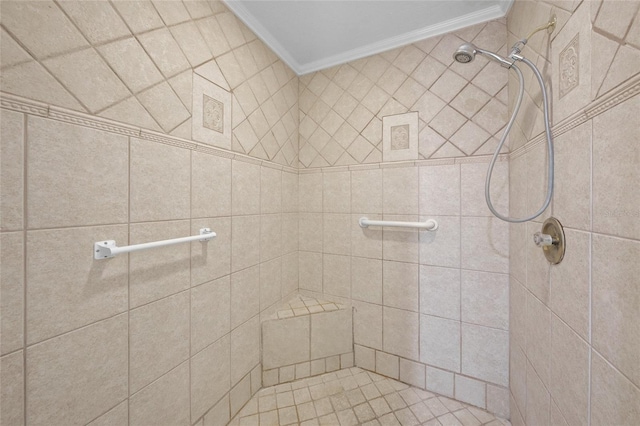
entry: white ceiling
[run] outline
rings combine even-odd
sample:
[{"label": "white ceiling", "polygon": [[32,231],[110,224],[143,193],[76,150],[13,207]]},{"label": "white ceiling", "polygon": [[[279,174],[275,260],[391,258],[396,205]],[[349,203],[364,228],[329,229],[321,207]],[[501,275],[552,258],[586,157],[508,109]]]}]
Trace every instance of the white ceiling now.
[{"label": "white ceiling", "polygon": [[504,16],[513,0],[306,0],[225,0],[229,8],[287,63],[297,74],[301,75],[360,58],[413,42]]}]

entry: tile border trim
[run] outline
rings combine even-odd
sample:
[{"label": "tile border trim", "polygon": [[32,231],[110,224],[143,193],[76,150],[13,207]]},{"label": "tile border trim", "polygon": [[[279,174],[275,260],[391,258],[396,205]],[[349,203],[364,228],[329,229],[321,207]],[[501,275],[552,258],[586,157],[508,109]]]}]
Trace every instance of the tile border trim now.
[{"label": "tile border trim", "polygon": [[[580,110],[566,118],[557,124],[552,126],[552,136],[555,138],[567,132],[589,120],[609,110],[640,93],[640,72],[608,93],[593,101]],[[544,132],[538,135],[522,146],[508,154],[509,159],[514,159],[519,157],[530,151],[539,145],[544,143],[546,139]]]},{"label": "tile border trim", "polygon": [[279,164],[266,160],[258,159],[242,154],[169,135],[144,129],[112,120],[43,103],[4,92],[0,92],[0,108],[43,117],[59,121],[137,138],[199,152],[267,167],[291,173],[298,174],[298,169],[293,167]]}]

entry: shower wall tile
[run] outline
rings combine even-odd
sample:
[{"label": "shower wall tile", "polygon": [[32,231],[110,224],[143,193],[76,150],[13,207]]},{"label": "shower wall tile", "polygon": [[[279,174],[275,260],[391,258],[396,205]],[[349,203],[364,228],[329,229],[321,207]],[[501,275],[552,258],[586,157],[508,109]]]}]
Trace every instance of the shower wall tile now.
[{"label": "shower wall tile", "polygon": [[196,353],[208,345],[228,334],[231,330],[231,287],[229,275],[217,280],[192,288],[190,296],[191,346],[191,353]]},{"label": "shower wall tile", "polygon": [[323,242],[323,217],[322,213],[307,213],[301,212],[299,215],[298,225],[299,229],[298,240],[299,238],[299,250],[322,252]]},{"label": "shower wall tile", "polygon": [[263,322],[262,328],[263,350],[262,362],[265,369],[275,368],[299,363],[310,359],[310,315],[283,320],[273,320]]},{"label": "shower wall tile", "polygon": [[206,217],[227,216],[231,216],[231,160],[214,156],[193,152],[191,160],[192,173],[191,178],[191,217]]},{"label": "shower wall tile", "polygon": [[554,316],[552,320],[551,345],[551,375],[550,390],[558,404],[559,410],[569,424],[584,424],[588,422],[589,356],[589,347],[587,343]]},{"label": "shower wall tile", "polygon": [[69,91],[76,98],[93,114],[128,97],[130,92],[114,72],[93,48],[89,48],[45,60],[43,64]]},{"label": "shower wall tile", "polygon": [[189,392],[189,364],[185,362],[139,392],[131,396],[129,404],[130,417],[129,421],[131,425],[144,425],[150,422],[156,423],[169,422],[173,424],[188,424],[190,419]]},{"label": "shower wall tile", "polygon": [[318,359],[347,353],[352,351],[353,340],[352,335],[352,314],[350,309],[343,309],[336,312],[319,313],[310,316],[311,326],[311,331],[310,352],[311,359]]},{"label": "shower wall tile", "polygon": [[[461,313],[462,321],[478,325],[505,330],[509,330],[509,275],[474,271],[463,270],[461,277]],[[490,310],[486,309],[487,306],[492,306]]]},{"label": "shower wall tile", "polygon": [[[77,420],[85,424],[127,397],[128,376],[127,357],[127,315],[120,315],[65,335],[41,343],[27,349],[26,396],[29,402],[26,423],[42,423],[53,422],[66,425]],[[58,391],[51,392],[52,387]]]},{"label": "shower wall tile", "polygon": [[383,171],[379,169],[369,170],[351,171],[351,212],[357,212],[382,213],[382,175]]},{"label": "shower wall tile", "polygon": [[24,239],[22,233],[15,232],[11,233],[0,233],[0,260],[2,267],[0,274],[0,289],[2,296],[1,306],[2,310],[0,353],[6,354],[21,348],[24,342],[24,284],[25,280],[24,273]]},{"label": "shower wall tile", "polygon": [[420,265],[420,313],[427,314],[452,319],[460,320],[460,270],[449,268],[445,268],[426,266]]},{"label": "shower wall tile", "polygon": [[[353,314],[354,332],[354,343],[357,345],[363,345],[367,347],[382,350],[383,326],[383,306],[365,302],[353,301],[354,310]],[[363,368],[368,368],[364,365]]]},{"label": "shower wall tile", "polygon": [[92,256],[87,255],[95,242],[112,238],[124,244],[128,241],[126,224],[113,226],[74,228],[48,230],[28,231],[26,237],[26,274],[27,344],[32,344],[90,324],[127,310],[128,260],[126,256],[111,259],[96,267]]},{"label": "shower wall tile", "polygon": [[185,219],[190,217],[190,152],[174,147],[139,139],[132,139],[131,145],[130,206],[130,220],[133,222],[176,219]]},{"label": "shower wall tile", "polygon": [[[422,130],[416,145],[416,159],[482,155],[505,123],[498,126],[481,108],[489,101],[496,111],[506,111],[505,98],[497,95],[507,85],[507,73],[495,64],[489,64],[485,58],[479,57],[471,64],[457,64],[450,55],[464,41],[476,43],[490,49],[499,50],[506,41],[506,30],[503,20],[480,24],[481,32],[463,30],[417,43],[313,73],[300,78],[299,102],[300,108],[300,168],[383,163],[383,142],[382,121],[401,114],[413,113],[418,119],[417,127]],[[476,83],[474,76],[485,70]]]},{"label": "shower wall tile", "polygon": [[383,261],[383,298],[385,306],[418,312],[419,300],[418,296],[419,290],[419,268],[417,264]]},{"label": "shower wall tile", "polygon": [[323,212],[340,213],[350,213],[351,201],[350,172],[335,172],[323,174]]},{"label": "shower wall tile", "polygon": [[633,422],[640,414],[640,391],[632,383],[596,352],[592,350],[591,409],[591,422],[595,425],[605,425],[611,423],[618,423],[623,424],[628,421]]},{"label": "shower wall tile", "polygon": [[191,378],[191,414],[192,418],[199,418],[223,396],[230,390],[230,340],[229,335],[227,335],[209,346],[191,358],[190,370]]},{"label": "shower wall tile", "polygon": [[[352,225],[351,221],[352,217],[348,214],[323,213],[323,251],[326,253],[345,255],[349,255],[351,250],[350,231]],[[317,226],[317,224],[313,224],[310,226]]]},{"label": "shower wall tile", "polygon": [[474,377],[493,383],[504,386],[508,386],[509,335],[507,331],[469,324],[462,323],[461,366],[462,373]]},{"label": "shower wall tile", "polygon": [[160,17],[153,6],[150,1],[146,0],[134,3],[130,2],[115,2],[113,5],[120,15],[124,20],[129,28],[135,33],[141,33],[161,27],[163,23]]},{"label": "shower wall tile", "polygon": [[299,192],[298,173],[282,172],[282,188],[281,193],[282,211],[291,213],[299,211]]},{"label": "shower wall tile", "polygon": [[588,233],[566,229],[564,234],[572,243],[572,250],[567,251],[563,260],[560,264],[551,269],[551,275],[550,279],[551,287],[549,306],[553,311],[557,315],[584,339],[588,339],[589,321],[590,287],[589,289],[590,277],[589,265],[591,237]]},{"label": "shower wall tile", "polygon": [[553,205],[554,216],[565,226],[588,231],[591,227],[591,198],[592,190],[591,186],[592,144],[592,122],[588,121],[555,139],[555,179]]},{"label": "shower wall tile", "polygon": [[[62,10],[55,6],[53,2],[32,2],[23,4],[7,4],[3,6],[3,16],[2,23],[38,58],[46,57],[88,45],[82,35],[65,15]],[[56,36],[56,43],[49,42]]]},{"label": "shower wall tile", "polygon": [[373,227],[362,228],[359,224],[359,219],[364,216],[372,220],[382,220],[382,215],[372,214],[368,214],[365,216],[361,214],[353,214],[351,217],[351,237],[352,241],[351,248],[351,252],[352,256],[380,259],[382,258],[383,238],[383,234],[381,228]]},{"label": "shower wall tile", "polygon": [[260,313],[260,267],[257,265],[231,274],[231,327],[235,328],[254,316]]},{"label": "shower wall tile", "polygon": [[[419,259],[419,234],[414,229],[392,228],[383,229],[383,259],[388,260],[401,261],[417,263]],[[419,220],[418,216],[404,215],[389,215],[385,214],[382,220],[395,221],[400,221],[415,222]]]},{"label": "shower wall tile", "polygon": [[327,294],[335,296],[348,298],[351,297],[351,257],[347,256],[328,254],[323,254],[323,291]]},{"label": "shower wall tile", "polygon": [[402,168],[387,168],[383,169],[383,213],[388,214],[415,214],[419,212],[419,181],[418,179],[419,169],[415,167],[404,167]]},{"label": "shower wall tile", "polygon": [[269,214],[267,215],[262,215],[260,222],[260,254],[262,262],[278,257],[282,256],[282,216],[279,214]]},{"label": "shower wall tile", "polygon": [[162,75],[140,44],[135,38],[131,37],[126,39],[117,41],[101,46],[98,50],[109,64],[132,92],[137,93],[163,80]]},{"label": "shower wall tile", "polygon": [[297,251],[299,247],[299,217],[298,213],[283,213],[281,216],[281,234],[282,254],[289,254]]},{"label": "shower wall tile", "polygon": [[231,336],[231,382],[232,386],[238,383],[254,366],[260,362],[260,323],[257,315],[232,331]]},{"label": "shower wall tile", "polygon": [[165,77],[171,77],[189,68],[189,64],[186,58],[168,29],[161,28],[156,30],[142,34],[138,37],[141,43]]},{"label": "shower wall tile", "polygon": [[460,192],[461,186],[460,165],[445,165],[441,166],[420,167],[419,171],[420,175],[420,213],[424,215],[460,215],[460,202],[461,196]]},{"label": "shower wall tile", "polygon": [[262,214],[273,213],[278,213],[282,211],[282,171],[265,167],[261,167],[260,187],[261,211]]},{"label": "shower wall tile", "polygon": [[[27,122],[27,201],[28,212],[27,223],[29,228],[47,228],[86,225],[125,223],[128,218],[128,179],[129,145],[126,137],[88,128],[30,116]],[[87,200],[97,193],[102,197],[88,204]],[[65,173],[52,174],[50,170],[65,170]],[[70,144],[69,140],[83,142]]]},{"label": "shower wall tile", "polygon": [[24,115],[12,111],[2,110],[2,119],[0,125],[0,152],[2,157],[0,174],[3,184],[0,190],[0,227],[1,231],[23,229],[24,202],[23,204],[24,180]]},{"label": "shower wall tile", "polygon": [[245,214],[260,214],[260,194],[261,168],[257,165],[239,161],[232,161],[232,211],[234,215]]},{"label": "shower wall tile", "polygon": [[550,412],[550,394],[536,373],[536,371],[532,365],[527,362],[526,371],[526,410],[524,415],[527,424],[535,425],[542,424],[550,424],[549,420]]},{"label": "shower wall tile", "polygon": [[423,216],[420,220],[425,220],[429,218],[435,219],[439,225],[437,232],[421,232],[419,236],[420,242],[420,263],[429,265],[446,267],[459,268],[461,265],[461,230],[460,225],[461,221],[459,216]]},{"label": "shower wall tile", "polygon": [[390,307],[383,307],[383,351],[413,360],[419,360],[419,322],[419,314],[416,312],[411,312],[399,309],[395,309]]},{"label": "shower wall tile", "polygon": [[[129,273],[129,295],[131,308],[137,307],[190,288],[190,245],[183,244],[159,248],[155,250],[153,256],[149,256],[147,252],[134,252],[129,255],[130,264]],[[175,238],[190,234],[189,221],[170,221],[168,222],[160,222],[132,224],[129,231],[130,244],[138,244]]]},{"label": "shower wall tile", "polygon": [[[484,163],[461,164],[462,197],[461,214],[468,216],[493,216],[487,206],[485,198],[485,179],[488,172],[488,165]],[[491,200],[494,207],[499,213],[505,216],[509,215],[509,170],[507,162],[497,162],[493,170],[491,184]]]},{"label": "shower wall tile", "polygon": [[[298,289],[298,173],[278,168],[298,165],[298,131],[297,78],[239,21],[221,4],[190,4],[141,1],[82,5],[26,2],[19,7],[3,4],[3,64],[2,92],[51,103],[18,113],[3,100],[2,121],[2,338],[2,405],[20,408],[25,391],[30,400],[26,421],[40,424],[45,417],[59,423],[154,423],[199,424],[229,418],[230,392],[234,383],[233,406],[236,411],[261,385],[259,315]],[[198,74],[231,93],[235,142],[230,150],[215,152],[192,141],[192,65],[198,64]],[[208,243],[197,242],[102,260],[92,260],[93,242],[114,238],[119,246],[196,234],[207,226],[218,235]],[[23,340],[29,368],[26,384],[6,378],[7,362],[22,357]],[[231,80],[228,65],[221,57],[228,53],[243,69]],[[247,126],[258,137],[248,153],[242,131]],[[134,74],[122,58],[139,59],[143,74]],[[92,23],[98,16],[121,24],[96,27]],[[107,118],[100,120],[62,110],[55,105]],[[183,41],[189,32],[198,39],[199,49]],[[319,284],[322,291],[322,236],[320,232]],[[245,281],[230,276],[233,264],[235,273],[251,275]],[[81,67],[68,67],[73,58],[85,58]],[[95,332],[117,321],[118,330]],[[322,214],[322,183],[320,179],[318,209]],[[186,139],[168,139],[147,129]],[[26,336],[21,335],[25,307]],[[61,42],[54,45],[42,44],[51,38]],[[2,424],[11,414],[4,408]],[[111,120],[135,126],[119,126]],[[20,295],[28,288],[24,302]]]},{"label": "shower wall tile", "polygon": [[124,37],[131,34],[122,20],[111,6],[106,3],[85,3],[61,2],[60,6],[73,21],[91,43],[102,43],[111,40]]},{"label": "shower wall tile", "polygon": [[301,212],[322,212],[323,202],[322,198],[323,186],[323,175],[319,173],[312,174],[299,174],[299,204]]},{"label": "shower wall tile", "polygon": [[461,263],[463,268],[493,272],[506,273],[508,272],[509,249],[508,251],[509,229],[508,224],[496,218],[461,217]]},{"label": "shower wall tile", "polygon": [[451,371],[460,372],[460,324],[458,321],[443,319],[438,317],[427,315],[420,315],[420,361],[430,365],[442,368]]},{"label": "shower wall tile", "polygon": [[120,424],[124,424],[128,423],[129,417],[129,412],[128,401],[125,400],[121,403],[96,419],[87,425],[94,426],[107,426]]},{"label": "shower wall tile", "polygon": [[640,176],[637,165],[637,159],[640,154],[640,149],[637,145],[628,142],[637,138],[638,132],[637,128],[634,124],[633,112],[640,108],[640,97],[636,96],[597,117],[593,121],[593,231],[616,235],[636,240],[640,238],[640,226],[638,222],[640,198],[633,188],[633,182],[637,182]]},{"label": "shower wall tile", "polygon": [[260,264],[260,302],[261,310],[271,306],[275,303],[282,297],[281,276],[281,259],[274,259]]},{"label": "shower wall tile", "polygon": [[24,424],[24,355],[22,350],[20,350],[0,358],[0,377],[4,386],[0,392],[0,398],[3,408],[0,418],[3,424]]},{"label": "shower wall tile", "polygon": [[186,291],[130,311],[130,392],[135,393],[181,363],[189,358],[189,341],[190,293]]},{"label": "shower wall tile", "polygon": [[526,352],[529,362],[535,369],[540,380],[547,386],[549,382],[551,346],[551,319],[552,315],[549,309],[534,296],[530,293],[527,294],[526,317]]},{"label": "shower wall tile", "polygon": [[300,289],[310,290],[311,291],[322,292],[323,268],[322,261],[323,255],[320,253],[300,251],[299,256],[299,277]]},{"label": "shower wall tile", "polygon": [[640,255],[640,242],[621,239],[594,234],[592,245],[592,344],[595,349],[635,384],[640,386],[640,367],[637,362],[637,355],[640,348],[640,340],[635,325],[640,319],[636,289],[637,277],[640,272],[637,260]]},{"label": "shower wall tile", "polygon": [[232,247],[232,219],[227,217],[215,218],[195,219],[191,221],[191,231],[190,235],[198,235],[200,228],[209,228],[216,232],[216,236],[214,240],[210,240],[208,243],[196,242],[191,243],[191,285],[193,286],[204,283],[231,273]]},{"label": "shower wall tile", "polygon": [[459,375],[455,375],[455,398],[461,401],[470,403],[476,406],[485,407],[486,395],[486,387],[483,382]]},{"label": "shower wall tile", "polygon": [[232,220],[232,234],[235,238],[231,239],[231,260],[232,272],[238,271],[245,268],[258,264],[260,261],[260,244],[256,242],[256,235],[259,235],[260,223],[260,215],[255,216],[234,216]]},{"label": "shower wall tile", "polygon": [[383,283],[382,273],[383,269],[381,260],[356,257],[351,257],[351,297],[355,300],[379,304],[382,304],[382,281]]},{"label": "shower wall tile", "polygon": [[281,257],[282,269],[282,276],[281,281],[282,293],[282,297],[289,295],[299,289],[299,254],[297,250]]},{"label": "shower wall tile", "polygon": [[454,396],[454,374],[434,367],[426,366],[426,389],[440,394],[445,396],[452,397]]}]

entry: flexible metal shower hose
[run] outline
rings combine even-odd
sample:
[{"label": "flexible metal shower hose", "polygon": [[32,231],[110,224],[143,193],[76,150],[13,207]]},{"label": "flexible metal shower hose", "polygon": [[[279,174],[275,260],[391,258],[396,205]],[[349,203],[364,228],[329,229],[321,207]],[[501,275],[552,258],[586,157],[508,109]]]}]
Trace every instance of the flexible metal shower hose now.
[{"label": "flexible metal shower hose", "polygon": [[515,70],[518,76],[520,86],[516,103],[512,114],[490,163],[485,184],[485,198],[490,211],[501,220],[513,223],[520,223],[532,220],[541,215],[548,207],[552,198],[554,182],[554,151],[549,120],[548,99],[546,90],[542,76],[536,66],[526,58],[519,59],[529,66],[535,74],[541,89],[543,97],[543,107],[548,156],[548,182],[546,198],[541,208],[536,212],[530,216],[523,218],[514,218],[502,215],[496,210],[491,201],[490,190],[491,179],[495,163],[504,144],[519,111],[522,102],[524,90],[524,80],[522,72],[514,63],[510,68]]}]

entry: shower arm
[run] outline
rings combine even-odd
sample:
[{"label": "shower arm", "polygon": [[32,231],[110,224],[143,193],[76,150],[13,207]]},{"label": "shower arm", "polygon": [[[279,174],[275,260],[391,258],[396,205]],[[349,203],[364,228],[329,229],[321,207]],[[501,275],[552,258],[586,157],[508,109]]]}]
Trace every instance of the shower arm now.
[{"label": "shower arm", "polygon": [[538,27],[533,30],[524,38],[516,42],[512,48],[511,53],[507,56],[511,59],[517,60],[521,60],[521,56],[519,55],[524,47],[532,36],[541,31],[546,30],[550,34],[554,31],[557,23],[557,18],[554,13],[549,21],[545,24]]}]

